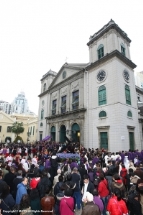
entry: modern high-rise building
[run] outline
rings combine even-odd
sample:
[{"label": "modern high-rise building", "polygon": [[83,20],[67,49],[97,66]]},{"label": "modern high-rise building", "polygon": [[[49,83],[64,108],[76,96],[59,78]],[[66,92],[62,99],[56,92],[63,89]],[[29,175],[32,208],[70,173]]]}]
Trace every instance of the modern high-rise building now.
[{"label": "modern high-rise building", "polygon": [[8,102],[0,100],[0,110],[6,113],[7,114],[11,114],[12,112],[12,105]]},{"label": "modern high-rise building", "polygon": [[28,102],[25,96],[25,94],[26,93],[22,92],[20,93],[19,93],[17,97],[16,97],[12,103],[7,102],[2,100],[0,100],[0,110],[6,113],[7,114],[12,114],[14,113],[19,114],[23,114],[36,115],[31,111],[30,111],[28,106]]},{"label": "modern high-rise building", "polygon": [[28,101],[27,100],[25,96],[25,93],[23,92],[19,93],[18,95],[14,100],[12,104],[12,113],[13,113],[21,114],[26,113],[24,114],[29,113]]},{"label": "modern high-rise building", "polygon": [[143,71],[139,72],[136,72],[135,75],[135,82],[136,86],[137,86],[143,90]]}]

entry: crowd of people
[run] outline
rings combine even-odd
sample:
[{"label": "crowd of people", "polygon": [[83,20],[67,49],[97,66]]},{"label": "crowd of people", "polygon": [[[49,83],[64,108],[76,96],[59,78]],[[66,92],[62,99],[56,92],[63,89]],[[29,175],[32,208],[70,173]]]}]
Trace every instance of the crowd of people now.
[{"label": "crowd of people", "polygon": [[[143,215],[143,152],[136,151],[120,152],[112,153],[102,149],[86,149],[78,143],[67,143],[61,144],[48,141],[49,142],[38,142],[32,145],[30,144],[8,144],[10,145],[1,144],[0,149],[0,204],[1,214],[6,215],[16,214],[25,215],[72,215],[76,214],[80,215],[128,215]],[[63,156],[62,158],[57,155],[60,153],[65,154],[69,153],[73,154],[75,153],[81,155],[77,158]]]}]

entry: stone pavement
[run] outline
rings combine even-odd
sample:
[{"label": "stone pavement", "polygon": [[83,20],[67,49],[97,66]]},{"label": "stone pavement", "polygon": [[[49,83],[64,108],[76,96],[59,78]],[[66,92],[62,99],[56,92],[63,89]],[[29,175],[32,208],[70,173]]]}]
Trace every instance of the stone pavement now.
[{"label": "stone pavement", "polygon": [[82,211],[82,209],[78,210],[76,208],[75,213],[75,215],[81,215]]}]

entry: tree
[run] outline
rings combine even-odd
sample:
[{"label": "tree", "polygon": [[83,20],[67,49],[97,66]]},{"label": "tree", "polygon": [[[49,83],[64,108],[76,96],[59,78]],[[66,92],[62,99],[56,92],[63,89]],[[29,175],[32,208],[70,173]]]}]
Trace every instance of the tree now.
[{"label": "tree", "polygon": [[11,131],[16,134],[16,137],[20,134],[24,132],[24,129],[22,121],[21,123],[19,122],[14,122],[11,128]]}]

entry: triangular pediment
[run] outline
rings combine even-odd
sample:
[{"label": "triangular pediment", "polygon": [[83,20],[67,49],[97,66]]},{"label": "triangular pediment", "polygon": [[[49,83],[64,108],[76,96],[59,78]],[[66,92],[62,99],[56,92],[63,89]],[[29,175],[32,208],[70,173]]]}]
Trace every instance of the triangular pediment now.
[{"label": "triangular pediment", "polygon": [[77,73],[81,70],[87,66],[87,64],[71,64],[65,63],[61,68],[58,73],[56,77],[55,77],[53,81],[49,87],[49,89],[50,89],[56,85],[69,78],[73,75]]},{"label": "triangular pediment", "polygon": [[16,121],[12,118],[7,114],[2,111],[0,111],[0,123],[13,123]]}]

